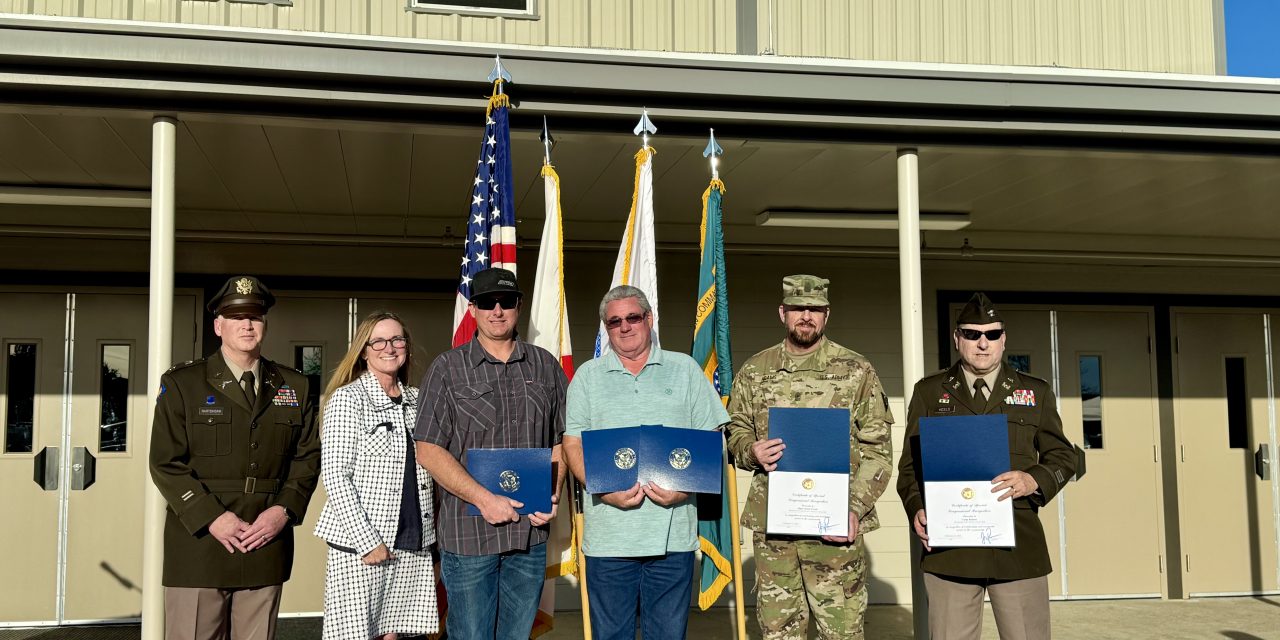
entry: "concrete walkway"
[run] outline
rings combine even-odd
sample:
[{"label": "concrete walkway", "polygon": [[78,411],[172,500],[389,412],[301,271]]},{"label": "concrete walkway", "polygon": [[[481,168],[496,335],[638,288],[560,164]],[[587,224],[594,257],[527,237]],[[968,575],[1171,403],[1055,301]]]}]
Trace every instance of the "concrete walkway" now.
[{"label": "concrete walkway", "polygon": [[[1280,596],[1251,598],[1221,598],[1171,601],[1149,600],[1067,601],[1052,603],[1053,636],[1057,640],[1157,639],[1162,640],[1280,640]],[[99,627],[0,629],[0,640],[136,640],[140,634],[137,624]],[[867,640],[911,640],[911,611],[906,607],[877,605],[870,608],[866,628]],[[728,609],[717,608],[707,612],[692,611],[690,618],[688,640],[733,640],[733,624]],[[279,623],[279,640],[311,640],[320,638],[320,620],[315,618],[284,618]],[[562,612],[557,615],[556,629],[544,636],[544,640],[579,640],[583,638],[580,613]],[[988,607],[982,638],[996,640],[998,636]],[[750,638],[757,639],[760,635],[749,610],[748,631]]]}]

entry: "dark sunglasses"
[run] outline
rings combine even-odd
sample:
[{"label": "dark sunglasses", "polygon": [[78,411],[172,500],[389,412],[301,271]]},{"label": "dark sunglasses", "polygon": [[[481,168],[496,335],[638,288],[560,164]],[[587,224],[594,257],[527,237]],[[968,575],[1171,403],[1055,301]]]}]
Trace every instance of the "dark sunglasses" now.
[{"label": "dark sunglasses", "polygon": [[616,329],[620,327],[625,319],[627,324],[633,326],[639,324],[649,315],[645,313],[643,314],[628,314],[625,318],[619,317],[608,318],[605,322],[605,326],[609,329]]},{"label": "dark sunglasses", "polygon": [[394,336],[390,338],[379,338],[373,339],[367,342],[367,346],[376,351],[384,351],[389,342],[394,348],[401,349],[407,345],[408,339],[402,336]]},{"label": "dark sunglasses", "polygon": [[507,310],[515,309],[519,305],[520,296],[509,294],[504,295],[484,296],[471,301],[476,307],[482,310],[491,311],[498,305]]},{"label": "dark sunglasses", "polygon": [[1003,328],[981,331],[973,329],[958,328],[957,333],[966,340],[972,341],[976,341],[985,336],[990,341],[998,340],[1005,333]]}]

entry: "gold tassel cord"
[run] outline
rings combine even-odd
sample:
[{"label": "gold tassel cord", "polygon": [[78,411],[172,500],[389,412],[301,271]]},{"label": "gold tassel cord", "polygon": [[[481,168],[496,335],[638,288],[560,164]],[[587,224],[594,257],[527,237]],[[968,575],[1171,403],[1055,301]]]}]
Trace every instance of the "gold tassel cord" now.
[{"label": "gold tassel cord", "polygon": [[494,109],[505,107],[510,108],[510,102],[509,98],[506,94],[501,92],[502,79],[499,78],[494,81],[493,87],[493,91],[489,99],[485,117],[489,117]]}]

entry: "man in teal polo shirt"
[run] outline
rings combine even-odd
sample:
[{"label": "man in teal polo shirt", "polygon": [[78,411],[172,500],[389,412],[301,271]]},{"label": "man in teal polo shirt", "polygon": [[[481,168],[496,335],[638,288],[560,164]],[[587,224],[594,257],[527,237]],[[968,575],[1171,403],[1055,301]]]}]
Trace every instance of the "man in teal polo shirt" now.
[{"label": "man in teal polo shirt", "polygon": [[[585,526],[583,552],[586,557],[587,582],[593,636],[598,640],[635,640],[637,601],[640,609],[643,638],[684,639],[692,590],[694,551],[698,547],[696,506],[690,494],[669,490],[651,482],[622,491],[592,495],[584,506]],[[563,447],[573,474],[586,484],[581,436],[584,431],[646,425],[712,430],[730,421],[720,398],[695,361],[687,355],[660,349],[652,345],[652,311],[644,292],[625,284],[611,289],[601,301],[600,316],[607,329],[611,351],[581,366],[568,389]]]}]

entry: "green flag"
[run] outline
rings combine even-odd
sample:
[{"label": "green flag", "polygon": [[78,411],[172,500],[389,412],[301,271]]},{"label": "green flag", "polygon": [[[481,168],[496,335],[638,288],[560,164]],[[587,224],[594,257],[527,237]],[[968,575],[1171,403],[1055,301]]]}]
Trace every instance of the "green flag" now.
[{"label": "green flag", "polygon": [[[698,297],[692,354],[725,402],[732,385],[732,369],[729,336],[729,313],[722,224],[722,201],[725,185],[718,179],[713,179],[703,195],[701,250]],[[736,543],[732,535],[732,521],[735,517],[736,505],[731,504],[729,488],[736,478],[727,462],[723,466],[723,489],[720,495],[698,494],[699,541],[702,554],[699,605],[703,611],[713,604],[733,578],[732,545]]]}]

